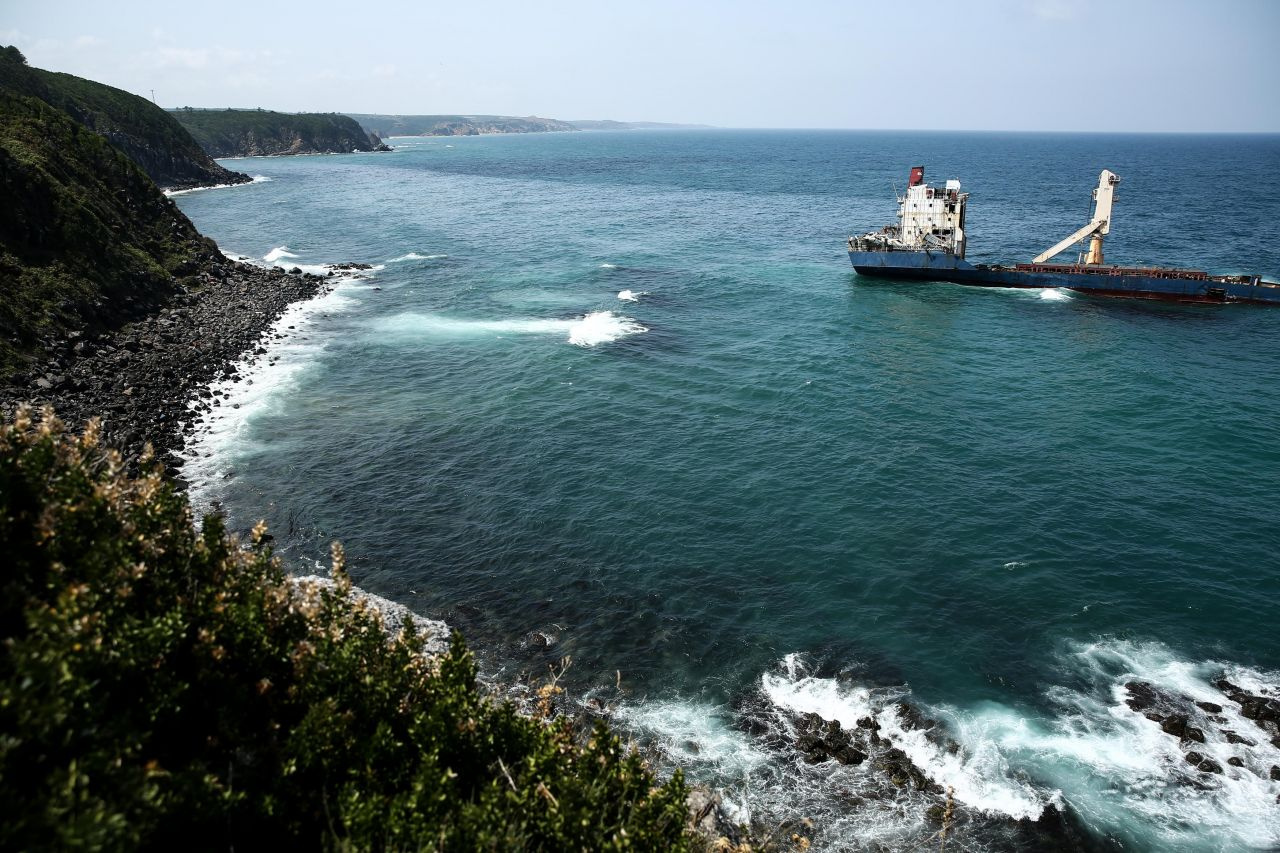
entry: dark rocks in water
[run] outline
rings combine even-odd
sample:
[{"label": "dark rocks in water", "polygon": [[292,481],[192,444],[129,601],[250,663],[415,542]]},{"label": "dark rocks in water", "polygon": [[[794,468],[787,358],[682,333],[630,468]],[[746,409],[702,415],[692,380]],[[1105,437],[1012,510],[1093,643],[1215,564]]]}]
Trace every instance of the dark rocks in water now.
[{"label": "dark rocks in water", "polygon": [[1187,737],[1188,719],[1185,715],[1179,714],[1174,714],[1165,718],[1161,725],[1161,729],[1166,733],[1178,738],[1183,739]]},{"label": "dark rocks in water", "polygon": [[899,787],[912,786],[918,791],[941,794],[943,789],[920,771],[902,750],[895,747],[886,750],[874,759],[873,766],[887,775],[892,783]]},{"label": "dark rocks in water", "polygon": [[1052,804],[1045,806],[1039,818],[1033,820],[1025,818],[1015,822],[1015,835],[1011,848],[1021,853],[1093,853],[1097,851],[1116,851],[1124,849],[1115,839],[1097,839],[1084,824],[1075,812],[1069,809],[1060,809]]},{"label": "dark rocks in water", "polygon": [[1232,756],[1227,760],[1227,764],[1236,767],[1245,767],[1244,763],[1242,759],[1236,756]]},{"label": "dark rocks in water", "polygon": [[1270,769],[1270,779],[1273,781],[1280,781],[1280,766],[1272,765]]},{"label": "dark rocks in water", "polygon": [[1220,705],[1215,703],[1203,701],[1196,701],[1196,706],[1210,714],[1220,714],[1224,708]]},{"label": "dark rocks in water", "polygon": [[898,702],[896,708],[904,729],[926,731],[934,728],[938,725],[937,721],[927,717],[917,707],[906,702]]},{"label": "dark rocks in water", "polygon": [[1231,730],[1223,728],[1222,732],[1228,743],[1235,744],[1242,744],[1248,746],[1256,746],[1255,742],[1243,737]]},{"label": "dark rocks in water", "polygon": [[1202,772],[1221,774],[1223,770],[1221,765],[1213,759],[1198,752],[1191,751],[1186,754],[1185,759],[1188,763],[1194,766]]},{"label": "dark rocks in water", "polygon": [[541,631],[534,631],[525,635],[522,640],[522,644],[525,648],[534,649],[549,649],[556,644],[558,638],[549,633]]},{"label": "dark rocks in water", "polygon": [[854,732],[844,729],[838,720],[826,721],[816,713],[807,713],[797,719],[797,736],[794,746],[808,764],[814,764],[833,759],[843,765],[860,765],[868,759],[868,753],[855,740]]},{"label": "dark rocks in water", "polygon": [[331,270],[353,271],[360,270],[368,270],[372,269],[372,265],[367,263],[347,262],[329,265]]}]

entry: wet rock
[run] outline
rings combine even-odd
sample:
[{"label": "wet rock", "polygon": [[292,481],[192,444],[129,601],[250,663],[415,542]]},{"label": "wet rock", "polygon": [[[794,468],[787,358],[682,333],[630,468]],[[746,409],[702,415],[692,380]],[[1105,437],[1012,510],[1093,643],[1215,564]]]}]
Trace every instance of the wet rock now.
[{"label": "wet rock", "polygon": [[896,706],[897,712],[904,729],[911,730],[929,730],[938,725],[937,721],[926,717],[917,707],[905,702],[899,702]]},{"label": "wet rock", "polygon": [[1248,746],[1256,746],[1255,742],[1243,737],[1231,730],[1223,728],[1222,732],[1229,744],[1242,744]]},{"label": "wet rock", "polygon": [[1221,774],[1223,770],[1220,764],[1213,759],[1198,752],[1192,751],[1186,754],[1185,759],[1188,763],[1194,766],[1202,772]]},{"label": "wet rock", "polygon": [[1182,739],[1186,737],[1188,719],[1186,715],[1178,714],[1167,716],[1161,725],[1162,731],[1175,737]]},{"label": "wet rock", "polygon": [[941,794],[943,789],[921,772],[900,748],[889,748],[874,759],[874,767],[884,773],[895,786],[902,787],[910,786],[919,791]]},{"label": "wet rock", "polygon": [[1272,765],[1270,768],[1270,779],[1273,781],[1280,781],[1280,766]]},{"label": "wet rock", "polygon": [[1244,763],[1242,759],[1235,756],[1233,756],[1227,759],[1227,764],[1237,767],[1245,767]]},{"label": "wet rock", "polygon": [[1220,714],[1224,708],[1220,705],[1215,703],[1204,701],[1196,701],[1196,706],[1210,714]]}]

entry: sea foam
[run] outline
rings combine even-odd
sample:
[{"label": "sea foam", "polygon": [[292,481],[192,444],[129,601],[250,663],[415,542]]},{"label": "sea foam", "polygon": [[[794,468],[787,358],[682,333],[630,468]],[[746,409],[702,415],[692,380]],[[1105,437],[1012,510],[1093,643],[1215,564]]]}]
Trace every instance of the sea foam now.
[{"label": "sea foam", "polygon": [[[867,717],[875,720],[882,741],[906,754],[915,766],[974,814],[1005,820],[1037,819],[1049,805],[1073,809],[1085,823],[1141,849],[1271,849],[1280,844],[1279,782],[1270,779],[1270,767],[1280,765],[1280,749],[1270,742],[1271,735],[1212,683],[1221,676],[1254,696],[1280,698],[1280,674],[1230,663],[1187,660],[1159,643],[1105,640],[1066,646],[1059,657],[1061,683],[1046,686],[1041,710],[989,701],[964,706],[924,704],[905,687],[879,687],[810,674],[802,655],[788,655],[772,670],[761,675],[756,695],[735,711],[696,700],[662,699],[619,708],[617,720],[643,740],[656,745],[693,778],[722,787],[738,819],[762,818],[766,824],[809,816],[823,827],[817,847],[835,849],[881,843],[893,848],[912,845],[931,830],[917,818],[929,807],[929,798],[909,793],[905,802],[876,792],[874,756],[861,766],[843,766],[830,761],[808,766],[794,752],[795,720],[812,713],[850,729]],[[1183,743],[1127,704],[1126,683],[1136,680],[1183,699],[1206,741]],[[946,739],[909,724],[902,715],[902,698],[944,724],[945,733],[960,749],[945,747]],[[1191,749],[1211,758],[1224,770],[1221,774],[1198,772],[1185,758]],[[1222,706],[1213,714],[1191,704],[1193,700]],[[1248,742],[1230,743],[1225,730]],[[973,842],[988,836],[976,827]]]},{"label": "sea foam", "polygon": [[397,263],[416,260],[434,260],[447,258],[448,254],[420,254],[416,252],[411,252],[388,260],[387,263]]},{"label": "sea foam", "polygon": [[[203,421],[187,442],[181,454],[184,461],[182,476],[188,484],[193,507],[207,511],[215,495],[217,484],[228,476],[236,451],[245,447],[249,424],[257,416],[281,404],[283,397],[324,348],[324,343],[309,334],[320,316],[345,311],[356,304],[357,283],[368,271],[338,273],[328,279],[328,289],[314,298],[292,304],[260,338],[254,349],[266,349],[265,355],[245,357],[233,367],[236,376],[212,383],[210,400],[218,403],[208,412],[201,413],[196,408],[198,401],[190,401],[191,418],[202,417]],[[283,245],[269,253],[278,260],[295,256]],[[224,255],[236,261],[266,265],[249,258],[224,251]]]},{"label": "sea foam", "polygon": [[551,319],[521,318],[497,320],[481,320],[457,318],[438,314],[404,313],[377,321],[376,327],[384,339],[409,341],[425,338],[470,338],[515,335],[563,335],[568,343],[583,347],[591,347],[648,331],[645,327],[631,319],[608,311],[595,311],[574,319]]}]

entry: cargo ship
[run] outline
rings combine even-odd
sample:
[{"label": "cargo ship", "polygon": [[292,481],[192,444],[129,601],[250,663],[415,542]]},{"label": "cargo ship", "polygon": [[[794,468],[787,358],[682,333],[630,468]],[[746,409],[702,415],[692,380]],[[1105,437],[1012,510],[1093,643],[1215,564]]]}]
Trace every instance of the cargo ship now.
[{"label": "cargo ship", "polygon": [[[992,287],[1033,288],[1060,288],[1102,296],[1194,303],[1246,303],[1280,305],[1280,285],[1255,275],[1216,275],[1197,270],[1154,267],[1126,267],[1105,264],[1103,249],[1104,239],[1110,231],[1113,200],[1119,176],[1104,169],[1093,192],[1093,214],[1089,223],[1024,265],[972,264],[966,261],[965,215],[968,197],[958,180],[947,180],[941,188],[925,183],[923,166],[913,166],[905,194],[898,198],[898,223],[848,240],[849,259],[858,275]],[[1088,239],[1088,249],[1080,252],[1075,263],[1051,263],[1052,258]]]}]

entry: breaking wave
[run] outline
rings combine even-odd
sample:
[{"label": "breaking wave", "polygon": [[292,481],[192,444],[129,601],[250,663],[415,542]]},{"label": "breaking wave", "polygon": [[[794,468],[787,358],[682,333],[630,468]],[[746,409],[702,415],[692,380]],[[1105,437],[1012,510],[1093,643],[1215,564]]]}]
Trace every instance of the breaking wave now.
[{"label": "breaking wave", "polygon": [[437,314],[403,313],[377,322],[379,333],[394,340],[417,340],[423,338],[467,338],[515,335],[564,335],[568,343],[584,347],[594,346],[648,331],[644,326],[629,318],[607,311],[595,311],[574,319],[539,319],[529,318],[498,320],[478,320],[455,318]]},{"label": "breaking wave", "polygon": [[1044,288],[1039,291],[1039,298],[1048,301],[1069,301],[1072,297],[1069,291],[1063,288]]},{"label": "breaking wave", "polygon": [[[1048,686],[1037,709],[986,701],[970,707],[924,704],[905,686],[878,686],[813,675],[803,657],[793,653],[760,677],[754,690],[730,707],[667,698],[622,706],[615,714],[622,725],[693,778],[720,787],[732,819],[766,828],[806,817],[818,824],[817,849],[914,846],[938,828],[925,817],[950,789],[963,817],[953,835],[960,850],[1024,845],[1048,808],[1065,809],[1081,824],[1135,849],[1211,850],[1276,847],[1280,833],[1280,733],[1265,715],[1223,693],[1235,689],[1263,699],[1280,699],[1280,674],[1222,662],[1182,660],[1161,644],[1108,640],[1066,647],[1058,656],[1063,683]],[[806,715],[817,715],[863,737],[875,728],[870,740],[855,740],[869,755],[855,766],[829,758],[810,764],[798,751]],[[1132,698],[1139,682],[1180,709],[1193,731],[1190,740],[1172,735]],[[891,778],[883,763],[898,750],[935,788],[931,791]]]},{"label": "breaking wave", "polygon": [[448,254],[420,254],[413,251],[408,253],[388,260],[387,263],[397,263],[416,260],[434,260],[447,258]]},{"label": "breaking wave", "polygon": [[[219,482],[230,476],[236,451],[248,447],[249,422],[257,415],[283,403],[284,396],[325,347],[325,342],[312,334],[316,321],[323,316],[344,311],[357,304],[353,292],[370,271],[340,271],[328,279],[328,289],[313,298],[292,304],[260,338],[254,349],[265,349],[265,354],[247,356],[233,366],[232,377],[207,385],[208,396],[200,398],[213,405],[209,412],[198,412],[199,399],[188,403],[192,418],[203,418],[181,453],[184,462],[181,474],[188,484],[193,508],[208,510]],[[272,250],[262,261],[222,250],[226,258],[265,267],[268,258],[276,262],[297,256],[284,246]],[[330,266],[319,267],[327,273]]]}]

